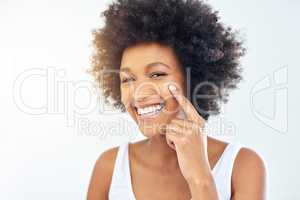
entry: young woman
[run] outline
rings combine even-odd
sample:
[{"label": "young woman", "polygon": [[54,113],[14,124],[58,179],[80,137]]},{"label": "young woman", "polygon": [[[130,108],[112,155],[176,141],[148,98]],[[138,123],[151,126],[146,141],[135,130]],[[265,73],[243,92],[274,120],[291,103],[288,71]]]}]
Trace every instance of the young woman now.
[{"label": "young woman", "polygon": [[242,79],[239,64],[239,59],[245,51],[230,27],[226,27],[220,22],[216,12],[212,11],[211,7],[201,0],[116,0],[102,13],[105,17],[105,25],[100,29],[94,32],[94,42],[96,49],[93,59],[93,66],[92,70],[108,102],[126,112],[135,120],[146,139],[134,143],[128,142],[107,150],[101,154],[95,165],[88,191],[88,200],[213,200],[221,199],[256,200],[265,200],[266,180],[266,170],[262,158],[253,150],[242,146],[238,143],[229,143],[206,136],[204,129],[209,116],[218,114],[220,109],[219,102],[226,102],[229,89],[236,88],[238,82]]}]

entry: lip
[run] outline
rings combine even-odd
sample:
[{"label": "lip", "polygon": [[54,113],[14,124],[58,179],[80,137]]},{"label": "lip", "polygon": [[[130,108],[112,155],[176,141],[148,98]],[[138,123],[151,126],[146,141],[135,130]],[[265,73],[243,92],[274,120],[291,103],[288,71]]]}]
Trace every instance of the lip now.
[{"label": "lip", "polygon": [[153,101],[141,102],[135,102],[134,101],[133,106],[135,109],[140,108],[144,108],[150,106],[159,104],[163,105],[164,103],[164,101],[162,100],[157,101],[159,100],[151,100]]},{"label": "lip", "polygon": [[156,118],[159,114],[160,116],[161,111],[158,112],[150,115],[138,115],[138,118],[142,120],[148,120]]},{"label": "lip", "polygon": [[[159,102],[154,102],[141,105],[141,104],[137,106],[134,106],[135,113],[138,119],[141,120],[150,120],[155,118],[159,116],[163,111],[165,107],[165,103],[161,101]],[[137,111],[137,108],[144,108],[152,105],[156,105],[158,104],[162,105],[162,109],[157,112],[150,114],[139,115]]]}]

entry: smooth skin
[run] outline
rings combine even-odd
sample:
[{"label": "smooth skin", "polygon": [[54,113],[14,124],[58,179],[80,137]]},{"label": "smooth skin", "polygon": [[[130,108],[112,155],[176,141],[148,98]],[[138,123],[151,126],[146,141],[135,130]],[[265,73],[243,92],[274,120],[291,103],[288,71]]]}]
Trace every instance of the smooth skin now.
[{"label": "smooth skin", "polygon": [[[213,200],[218,200],[216,186],[211,171],[219,159],[228,143],[215,139],[204,134],[203,129],[205,121],[196,111],[192,104],[186,97],[184,74],[171,48],[154,43],[144,43],[129,48],[124,51],[121,63],[121,99],[127,111],[137,123],[141,131],[148,139],[129,144],[129,155],[132,186],[136,200],[162,200],[170,199],[174,200],[191,199],[196,200],[200,199]],[[266,200],[266,168],[262,159],[256,152],[248,148],[243,147],[239,152],[235,160],[232,175],[232,200]],[[94,167],[88,190],[87,200],[108,200],[108,194],[117,153],[119,146],[105,151],[99,156]],[[165,102],[165,111],[154,119],[145,121],[139,118],[133,105],[145,102],[155,101],[162,98]],[[177,117],[179,107],[186,113],[187,118],[181,119]],[[169,85],[175,86],[176,90],[170,90]],[[153,65],[150,63],[163,63]]]}]

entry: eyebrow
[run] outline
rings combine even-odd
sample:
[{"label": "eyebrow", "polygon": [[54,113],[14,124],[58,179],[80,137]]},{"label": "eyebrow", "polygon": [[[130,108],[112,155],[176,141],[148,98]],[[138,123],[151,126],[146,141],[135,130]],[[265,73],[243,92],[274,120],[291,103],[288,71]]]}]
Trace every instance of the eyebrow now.
[{"label": "eyebrow", "polygon": [[[166,67],[170,69],[170,66],[161,62],[153,62],[146,65],[147,69],[148,68],[161,65]],[[124,68],[120,69],[120,72],[125,71],[130,71],[130,68],[128,67],[122,67]]]}]

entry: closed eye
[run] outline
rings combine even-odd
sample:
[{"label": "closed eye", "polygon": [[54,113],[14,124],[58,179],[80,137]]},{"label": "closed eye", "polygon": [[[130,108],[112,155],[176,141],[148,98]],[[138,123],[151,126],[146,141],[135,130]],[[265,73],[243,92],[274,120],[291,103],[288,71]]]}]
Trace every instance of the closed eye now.
[{"label": "closed eye", "polygon": [[[157,78],[162,76],[166,76],[167,74],[163,72],[154,72],[149,75],[151,79],[152,78]],[[125,77],[121,79],[121,83],[126,83],[132,81],[134,81],[134,78],[132,77]]]},{"label": "closed eye", "polygon": [[166,76],[167,74],[163,72],[153,72],[155,73],[151,73],[150,76],[152,78],[156,78],[162,76]]},{"label": "closed eye", "polygon": [[134,78],[130,77],[126,78],[121,79],[121,83],[124,83],[134,80]]}]

